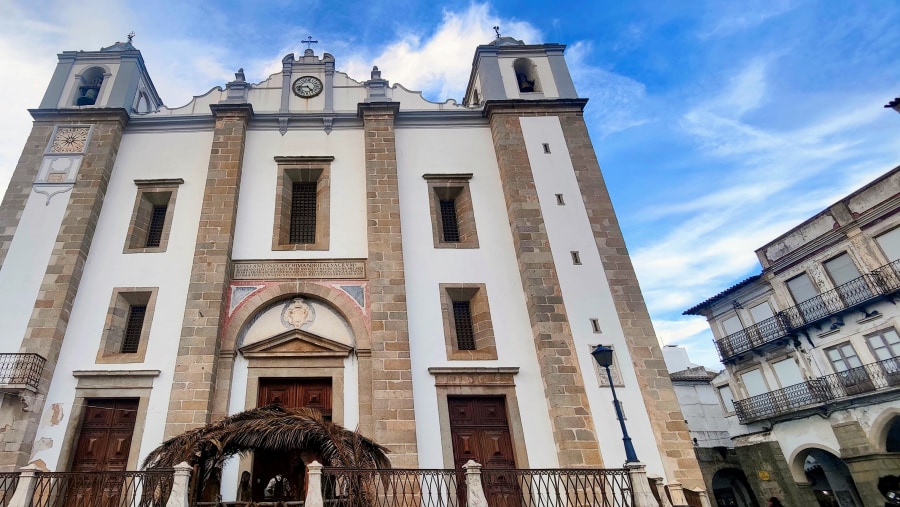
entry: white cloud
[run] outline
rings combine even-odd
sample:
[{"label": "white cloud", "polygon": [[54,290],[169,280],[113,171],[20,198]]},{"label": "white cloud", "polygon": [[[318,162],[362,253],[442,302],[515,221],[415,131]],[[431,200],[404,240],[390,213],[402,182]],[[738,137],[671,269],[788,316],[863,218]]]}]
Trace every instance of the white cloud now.
[{"label": "white cloud", "polygon": [[758,0],[751,2],[730,3],[726,2],[712,2],[710,26],[696,35],[702,40],[710,38],[724,37],[738,33],[755,27],[770,19],[791,11],[795,6],[794,2],[787,0]]}]

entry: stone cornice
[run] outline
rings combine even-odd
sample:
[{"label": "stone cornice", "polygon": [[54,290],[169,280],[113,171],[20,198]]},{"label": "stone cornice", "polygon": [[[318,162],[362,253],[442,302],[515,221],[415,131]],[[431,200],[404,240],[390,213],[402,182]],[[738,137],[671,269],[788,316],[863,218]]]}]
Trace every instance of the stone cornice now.
[{"label": "stone cornice", "polygon": [[362,118],[367,113],[374,113],[391,114],[395,116],[399,113],[400,103],[398,102],[360,102],[357,107],[357,111],[358,117]]},{"label": "stone cornice", "polygon": [[210,109],[214,116],[244,116],[248,119],[252,118],[253,114],[253,108],[251,103],[219,103],[217,104],[210,104]]},{"label": "stone cornice", "polygon": [[494,114],[501,113],[510,113],[533,112],[537,110],[549,110],[554,112],[560,112],[572,110],[579,112],[583,110],[588,101],[588,98],[578,98],[574,99],[549,99],[527,100],[518,99],[514,100],[489,100],[484,103],[483,115],[488,118]]},{"label": "stone cornice", "polygon": [[127,111],[123,108],[91,108],[71,109],[30,109],[28,110],[35,121],[62,123],[66,122],[83,123],[92,123],[98,121],[117,121],[124,126],[129,122],[130,117]]}]

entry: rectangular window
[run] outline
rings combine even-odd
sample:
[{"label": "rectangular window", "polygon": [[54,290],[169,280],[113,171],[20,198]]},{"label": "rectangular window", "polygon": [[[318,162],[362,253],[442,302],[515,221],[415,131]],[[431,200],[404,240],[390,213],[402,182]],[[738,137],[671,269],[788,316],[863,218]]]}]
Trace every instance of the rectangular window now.
[{"label": "rectangular window", "polygon": [[483,284],[440,284],[440,297],[442,308],[446,351],[449,360],[482,360],[497,359],[497,355],[486,289]]},{"label": "rectangular window", "polygon": [[767,301],[757,305],[750,308],[750,313],[753,319],[754,323],[759,323],[774,316],[771,308]]},{"label": "rectangular window", "polygon": [[890,263],[899,259],[900,259],[900,226],[876,237],[876,240]]},{"label": "rectangular window", "polygon": [[595,318],[591,318],[590,321],[593,334],[594,333],[601,333],[601,329],[599,323],[599,319]]},{"label": "rectangular window", "polygon": [[96,360],[99,364],[122,363],[138,363],[144,361],[148,344],[150,331],[158,288],[116,288],[113,292]]},{"label": "rectangular window", "polygon": [[134,305],[129,307],[129,312],[122,341],[121,353],[137,353],[144,323],[147,305]]},{"label": "rectangular window", "polygon": [[424,174],[423,177],[427,183],[430,203],[434,248],[479,248],[473,206],[469,186],[472,173],[462,174]]},{"label": "rectangular window", "polygon": [[546,155],[547,154],[551,153],[549,143],[542,143],[543,151]]},{"label": "rectangular window", "polygon": [[834,369],[846,395],[853,395],[874,390],[874,385],[865,368],[864,368],[853,347],[848,341],[844,343],[824,350]]},{"label": "rectangular window", "polygon": [[786,282],[790,293],[796,303],[798,304],[813,298],[817,296],[818,294],[809,277],[806,273],[804,273],[791,279]]},{"label": "rectangular window", "polygon": [[455,326],[457,346],[458,350],[476,350],[475,340],[472,319],[470,301],[467,300],[463,301],[452,301]]},{"label": "rectangular window", "polygon": [[460,236],[455,199],[442,199],[439,201],[442,229],[442,241],[447,242],[456,243],[460,241]]},{"label": "rectangular window", "polygon": [[825,262],[824,266],[836,287],[842,285],[860,277],[860,273],[850,257],[846,252],[836,257]]},{"label": "rectangular window", "polygon": [[555,194],[557,205],[565,205],[564,197],[563,194]]},{"label": "rectangular window", "polygon": [[137,187],[137,196],[127,234],[124,253],[153,253],[166,251],[169,234],[172,224],[175,201],[178,188],[183,183],[183,179],[160,179],[156,180],[134,180]]},{"label": "rectangular window", "polygon": [[877,360],[882,361],[894,358],[900,358],[900,337],[894,328],[890,328],[866,337],[868,343],[871,349],[873,354]]},{"label": "rectangular window", "polygon": [[293,182],[292,187],[289,242],[293,244],[308,244],[315,243],[316,233],[316,198],[317,182]]},{"label": "rectangular window", "polygon": [[734,334],[740,332],[743,328],[742,324],[738,316],[735,315],[728,318],[722,322],[723,329],[726,336]]},{"label": "rectangular window", "polygon": [[330,242],[330,166],[335,157],[329,156],[276,156],[277,176],[274,225],[272,250],[328,250]]},{"label": "rectangular window", "polygon": [[582,263],[580,257],[580,253],[577,251],[572,251],[571,253],[572,261],[574,265],[581,265]]},{"label": "rectangular window", "polygon": [[751,397],[767,393],[769,390],[764,378],[760,369],[757,368],[741,374],[741,379],[747,391],[748,397]]},{"label": "rectangular window", "polygon": [[162,205],[154,205],[152,211],[148,230],[147,239],[145,247],[150,248],[159,247],[161,242],[163,232],[166,221],[166,217],[168,207],[167,203]]},{"label": "rectangular window", "polygon": [[726,412],[731,413],[735,411],[733,394],[731,389],[729,385],[725,385],[718,388],[718,392],[721,399]]}]

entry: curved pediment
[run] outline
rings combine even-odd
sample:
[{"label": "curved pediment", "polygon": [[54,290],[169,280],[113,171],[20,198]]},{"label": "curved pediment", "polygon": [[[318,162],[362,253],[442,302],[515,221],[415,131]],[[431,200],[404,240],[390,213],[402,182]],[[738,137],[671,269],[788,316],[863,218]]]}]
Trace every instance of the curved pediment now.
[{"label": "curved pediment", "polygon": [[245,346],[239,349],[242,355],[248,358],[279,357],[347,357],[353,349],[351,346],[324,338],[298,329],[294,329]]}]

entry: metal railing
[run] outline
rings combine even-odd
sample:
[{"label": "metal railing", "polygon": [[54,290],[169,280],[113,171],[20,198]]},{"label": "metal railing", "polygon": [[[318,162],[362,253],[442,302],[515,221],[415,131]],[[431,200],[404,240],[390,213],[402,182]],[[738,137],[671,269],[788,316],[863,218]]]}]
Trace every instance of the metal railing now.
[{"label": "metal railing", "polygon": [[42,472],[37,474],[34,491],[29,507],[164,507],[171,493],[173,482],[173,470],[154,470],[152,471],[90,472],[83,473],[73,472]]},{"label": "metal railing", "polygon": [[[574,505],[590,507],[629,507],[633,505],[631,480],[626,469],[481,469],[481,482],[489,507],[564,507]],[[323,470],[323,494],[325,506],[344,507],[466,507],[465,473],[461,470],[383,470],[327,468]]]},{"label": "metal railing", "polygon": [[614,507],[630,507],[633,503],[630,477],[626,469],[483,469],[481,473],[483,486],[488,504],[492,507],[565,507],[569,506]]},{"label": "metal railing", "polygon": [[24,385],[37,390],[41,377],[46,359],[38,354],[30,353],[4,353],[0,355],[0,386],[19,385]]},{"label": "metal railing", "polygon": [[844,311],[864,304],[877,298],[897,292],[900,288],[900,260],[896,260],[866,274],[778,313],[774,316],[715,341],[716,347],[722,360],[726,361],[736,356],[764,345],[792,335],[795,331],[814,324]]},{"label": "metal railing", "polygon": [[829,402],[866,394],[900,387],[900,358],[891,358],[797,384],[778,390],[734,402],[735,410],[741,423],[746,423],[791,413],[804,409],[813,408]]},{"label": "metal railing", "polygon": [[0,507],[6,507],[13,495],[17,486],[19,478],[19,472],[5,472],[0,474]]},{"label": "metal railing", "polygon": [[436,469],[376,469],[324,468],[322,477],[323,497],[326,506],[343,507],[461,507],[465,505],[465,484],[463,471]]}]

